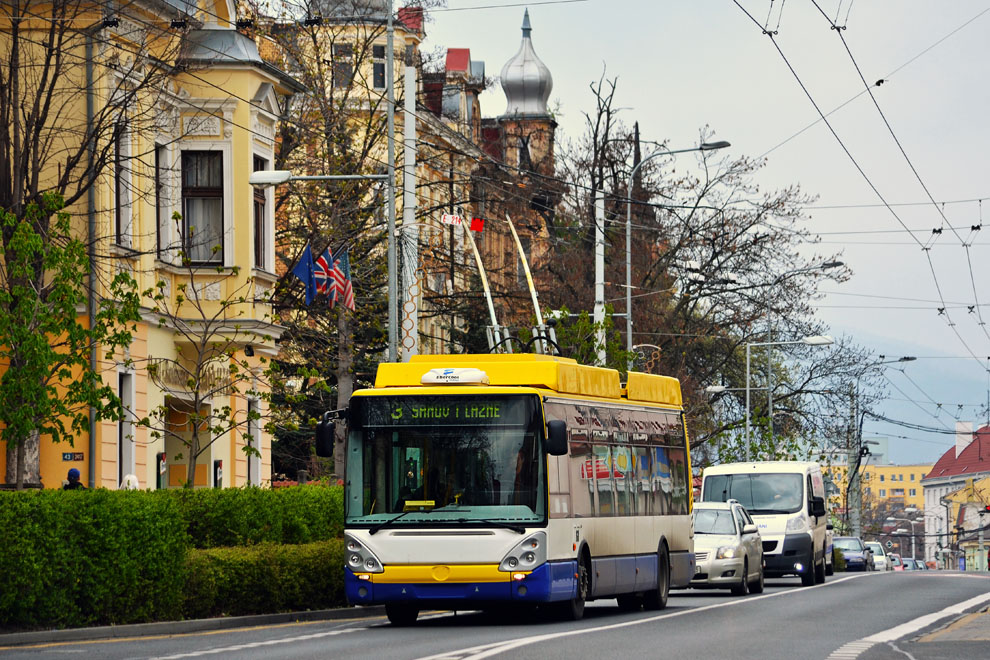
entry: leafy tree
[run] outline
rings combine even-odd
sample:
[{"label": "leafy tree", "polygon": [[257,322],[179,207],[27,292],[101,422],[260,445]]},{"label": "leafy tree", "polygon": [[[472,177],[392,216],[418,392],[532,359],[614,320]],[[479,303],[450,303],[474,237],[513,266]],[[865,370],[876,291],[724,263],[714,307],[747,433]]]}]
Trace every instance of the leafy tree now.
[{"label": "leafy tree", "polygon": [[[55,0],[43,3],[15,0],[0,5],[0,251],[0,324],[4,368],[0,417],[7,454],[7,483],[40,483],[40,435],[63,442],[86,430],[86,407],[96,419],[113,418],[120,413],[120,403],[95,370],[99,354],[129,343],[128,324],[136,318],[134,280],[119,271],[101,254],[99,228],[70,219],[86,203],[90,221],[98,217],[96,187],[111,165],[126,166],[140,156],[122,157],[115,148],[125,134],[134,134],[154,124],[158,97],[166,92],[183,33],[146,22],[144,10],[132,3],[114,5],[112,21],[105,20],[105,3]],[[89,320],[82,324],[75,317],[89,302]]]},{"label": "leafy tree", "polygon": [[[142,292],[142,299],[158,320],[158,325],[176,332],[178,352],[174,357],[151,357],[145,366],[150,378],[165,392],[166,400],[137,423],[149,429],[152,438],[165,438],[166,446],[177,444],[184,449],[169,458],[177,462],[184,461],[187,468],[184,486],[193,487],[198,459],[216,441],[229,434],[240,434],[245,441],[244,450],[248,456],[258,455],[257,440],[250,431],[257,428],[262,417],[258,407],[245,406],[241,412],[234,405],[237,399],[268,399],[271,372],[268,359],[262,356],[250,360],[255,345],[269,344],[272,340],[260,330],[269,318],[258,319],[251,313],[255,279],[251,278],[221,294],[228,281],[238,278],[240,269],[217,266],[211,278],[183,252],[178,250],[183,278],[161,279],[152,287]],[[178,224],[182,217],[177,213],[173,217]],[[177,423],[175,415],[183,416],[183,422]],[[221,250],[222,246],[214,246],[214,252]]]},{"label": "leafy tree", "polygon": [[39,456],[41,434],[56,442],[73,442],[74,436],[88,430],[90,408],[98,419],[119,419],[121,412],[120,400],[91,366],[89,350],[102,347],[110,358],[116,348],[130,345],[132,326],[140,317],[136,284],[127,272],[119,271],[110,284],[110,297],[102,300],[91,329],[79,319],[77,311],[88,300],[84,279],[89,267],[86,245],[71,232],[71,220],[58,193],[44,193],[40,202],[28,202],[21,217],[0,208],[0,338],[0,361],[9,366],[0,376],[0,420],[3,424],[2,438],[7,444],[7,481],[20,489],[27,483],[40,483]]}]

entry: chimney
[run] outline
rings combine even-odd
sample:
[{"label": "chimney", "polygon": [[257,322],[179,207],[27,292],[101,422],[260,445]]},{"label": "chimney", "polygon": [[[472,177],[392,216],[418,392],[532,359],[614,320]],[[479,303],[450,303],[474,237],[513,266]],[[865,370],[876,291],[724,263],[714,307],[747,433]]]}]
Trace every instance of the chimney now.
[{"label": "chimney", "polygon": [[955,457],[958,458],[974,439],[973,428],[973,423],[969,422],[957,421],[955,425],[955,436],[956,440],[955,451]]}]

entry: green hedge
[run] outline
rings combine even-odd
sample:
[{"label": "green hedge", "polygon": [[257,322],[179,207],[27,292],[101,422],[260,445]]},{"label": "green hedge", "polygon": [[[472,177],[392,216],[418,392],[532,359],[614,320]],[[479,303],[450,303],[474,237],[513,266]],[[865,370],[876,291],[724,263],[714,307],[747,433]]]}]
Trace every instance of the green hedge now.
[{"label": "green hedge", "polygon": [[275,489],[250,488],[226,489],[171,490],[165,492],[176,499],[186,521],[192,545],[197,548],[229,547],[261,543],[298,544],[327,540],[341,537],[343,532],[343,487],[314,484]]},{"label": "green hedge", "polygon": [[171,619],[181,616],[188,536],[176,499],[135,491],[47,491],[0,494],[0,625],[19,627],[61,627]]},{"label": "green hedge", "polygon": [[263,544],[245,547],[219,548],[189,551],[187,563],[187,581],[184,614],[187,618],[196,618],[321,609],[344,606],[343,579],[344,552],[342,539],[300,545]]}]

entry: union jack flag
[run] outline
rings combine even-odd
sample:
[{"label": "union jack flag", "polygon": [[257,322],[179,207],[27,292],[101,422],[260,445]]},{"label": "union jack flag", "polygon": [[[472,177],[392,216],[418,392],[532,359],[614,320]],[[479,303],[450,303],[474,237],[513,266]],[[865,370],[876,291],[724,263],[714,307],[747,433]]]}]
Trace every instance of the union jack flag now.
[{"label": "union jack flag", "polygon": [[332,307],[336,297],[335,281],[333,277],[334,266],[331,252],[329,248],[318,258],[314,262],[314,276],[316,283],[316,289],[318,293],[330,296]]},{"label": "union jack flag", "polygon": [[339,301],[348,309],[355,310],[355,304],[348,252],[346,249],[341,249],[333,258],[333,265],[332,276],[334,280],[334,287],[331,298],[331,307]]}]

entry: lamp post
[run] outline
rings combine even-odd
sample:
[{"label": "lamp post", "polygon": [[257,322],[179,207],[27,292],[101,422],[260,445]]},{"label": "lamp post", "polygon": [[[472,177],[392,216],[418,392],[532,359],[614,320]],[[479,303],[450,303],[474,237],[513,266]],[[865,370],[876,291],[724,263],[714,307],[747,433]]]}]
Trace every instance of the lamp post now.
[{"label": "lamp post", "polygon": [[746,461],[749,462],[751,457],[750,426],[750,367],[751,347],[790,345],[802,344],[812,346],[822,346],[834,344],[834,339],[826,335],[816,335],[814,336],[807,336],[799,340],[772,342],[760,342],[748,343],[745,345],[746,357],[746,365],[745,388],[746,395],[745,412],[745,429]]},{"label": "lamp post", "polygon": [[[912,559],[916,559],[915,537],[916,538],[914,526],[916,521],[907,518],[893,517],[887,517],[885,520],[889,522],[894,521],[908,522],[911,526],[911,553]],[[907,533],[909,530],[897,529],[893,533]]]},{"label": "lamp post", "polygon": [[[645,163],[660,156],[697,151],[712,151],[732,146],[726,140],[709,143],[703,143],[697,147],[686,149],[671,150],[661,149],[652,153],[634,165],[628,176],[627,188],[626,249],[626,269],[625,278],[626,300],[626,319],[627,351],[631,354],[633,350],[633,323],[631,307],[632,303],[631,286],[631,231],[632,219],[631,215],[632,203],[632,189],[635,175]],[[634,366],[632,356],[626,369],[632,370]],[[600,307],[604,308],[603,301]],[[598,307],[596,299],[596,308]]]},{"label": "lamp post", "polygon": [[388,316],[388,349],[390,362],[398,362],[397,319],[395,297],[394,293],[397,289],[397,277],[392,246],[395,240],[394,233],[394,177],[387,174],[325,175],[295,175],[289,170],[259,170],[251,173],[249,177],[250,185],[260,187],[270,187],[293,181],[336,181],[359,180],[383,180],[388,182],[389,192],[389,216],[391,220],[389,227],[388,289],[389,293]]}]

